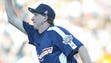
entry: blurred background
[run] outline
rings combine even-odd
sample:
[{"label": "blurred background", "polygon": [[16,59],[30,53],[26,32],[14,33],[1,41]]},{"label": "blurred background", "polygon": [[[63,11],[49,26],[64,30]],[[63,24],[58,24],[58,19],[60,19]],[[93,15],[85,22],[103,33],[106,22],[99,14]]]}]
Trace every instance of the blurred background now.
[{"label": "blurred background", "polygon": [[[40,3],[44,3],[48,4],[53,8],[54,8],[56,13],[56,17],[55,21],[54,21],[56,25],[62,26],[68,30],[78,39],[87,47],[88,51],[92,61],[92,63],[111,63],[111,25],[111,4],[111,0],[13,0],[13,4],[17,14],[21,19],[25,20],[30,23],[32,23],[31,18],[33,15],[26,9],[29,7],[36,8]],[[4,4],[4,0],[0,0],[0,63],[39,63],[34,46],[28,44],[28,40],[26,35],[21,32],[10,24],[8,22],[7,17],[5,11]],[[78,62],[81,63],[83,63],[82,62],[79,56],[77,55]]]}]

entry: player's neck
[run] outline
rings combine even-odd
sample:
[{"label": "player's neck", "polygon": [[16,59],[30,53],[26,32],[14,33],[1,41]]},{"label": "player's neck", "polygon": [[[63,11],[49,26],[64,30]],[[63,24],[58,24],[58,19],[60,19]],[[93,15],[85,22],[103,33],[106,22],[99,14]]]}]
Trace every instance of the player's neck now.
[{"label": "player's neck", "polygon": [[39,27],[38,31],[40,34],[44,32],[50,25],[48,22],[45,22],[44,24]]}]

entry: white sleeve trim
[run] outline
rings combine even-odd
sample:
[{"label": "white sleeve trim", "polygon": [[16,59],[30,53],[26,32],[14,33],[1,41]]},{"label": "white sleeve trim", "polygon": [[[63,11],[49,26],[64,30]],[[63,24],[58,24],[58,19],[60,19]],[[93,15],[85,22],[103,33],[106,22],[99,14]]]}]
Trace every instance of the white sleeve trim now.
[{"label": "white sleeve trim", "polygon": [[54,27],[50,27],[48,30],[48,31],[53,30],[59,34],[63,39],[63,43],[66,44],[67,44],[73,49],[75,49],[77,47],[76,44],[73,43],[72,38],[73,40],[72,35],[67,35],[61,30],[57,27],[56,26]]},{"label": "white sleeve trim", "polygon": [[67,58],[62,52],[59,57],[60,63],[67,63]]}]

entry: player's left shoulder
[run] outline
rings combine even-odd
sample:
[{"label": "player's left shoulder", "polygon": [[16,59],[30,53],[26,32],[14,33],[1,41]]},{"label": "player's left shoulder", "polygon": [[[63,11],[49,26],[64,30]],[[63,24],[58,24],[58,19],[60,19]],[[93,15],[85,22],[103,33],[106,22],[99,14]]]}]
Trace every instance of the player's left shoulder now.
[{"label": "player's left shoulder", "polygon": [[52,26],[48,28],[47,31],[49,31],[59,29],[58,26]]}]

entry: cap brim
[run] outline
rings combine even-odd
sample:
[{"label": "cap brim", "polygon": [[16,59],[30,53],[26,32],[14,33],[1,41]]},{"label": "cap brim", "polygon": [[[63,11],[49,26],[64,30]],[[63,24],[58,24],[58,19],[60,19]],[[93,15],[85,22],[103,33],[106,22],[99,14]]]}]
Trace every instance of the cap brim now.
[{"label": "cap brim", "polygon": [[32,13],[36,13],[43,14],[44,16],[44,14],[32,8],[28,7],[28,10]]},{"label": "cap brim", "polygon": [[38,13],[35,9],[28,7],[28,10],[32,13]]}]

